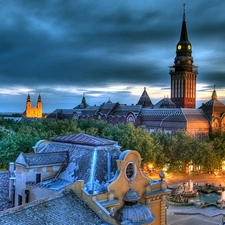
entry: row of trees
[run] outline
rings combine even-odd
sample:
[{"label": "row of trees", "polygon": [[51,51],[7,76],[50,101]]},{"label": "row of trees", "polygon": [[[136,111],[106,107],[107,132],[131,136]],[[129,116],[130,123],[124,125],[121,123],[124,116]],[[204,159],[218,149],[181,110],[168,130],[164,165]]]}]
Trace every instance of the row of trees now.
[{"label": "row of trees", "polygon": [[201,167],[202,170],[211,170],[215,168],[220,168],[225,157],[225,134],[214,134],[203,140],[197,140],[188,135],[184,131],[180,131],[175,134],[167,134],[159,132],[151,133],[147,132],[145,127],[140,126],[136,129],[131,123],[125,124],[110,125],[103,121],[85,120],[74,121],[68,120],[54,120],[52,121],[46,120],[19,122],[15,122],[12,120],[0,120],[0,169],[7,169],[9,162],[14,161],[21,152],[33,152],[32,146],[34,146],[37,141],[50,138],[50,137],[75,133],[85,133],[117,141],[122,148],[120,150],[133,149],[139,151],[143,159],[143,164],[150,162],[153,163],[156,168],[162,168],[168,164],[171,171],[184,171],[186,166],[190,162]]}]

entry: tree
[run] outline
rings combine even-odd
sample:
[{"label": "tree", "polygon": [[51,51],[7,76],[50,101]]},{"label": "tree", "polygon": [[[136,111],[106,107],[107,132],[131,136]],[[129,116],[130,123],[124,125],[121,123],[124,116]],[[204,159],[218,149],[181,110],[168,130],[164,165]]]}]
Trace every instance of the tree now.
[{"label": "tree", "polygon": [[133,150],[137,150],[141,155],[143,159],[143,163],[154,160],[155,158],[155,148],[153,139],[143,126],[139,126],[136,129],[132,123],[128,123],[126,124],[119,124],[106,126],[103,131],[102,133],[102,137],[118,141],[119,145],[122,146],[121,150],[125,150],[128,149]]},{"label": "tree", "polygon": [[9,162],[14,162],[19,154],[18,146],[16,140],[17,136],[15,135],[8,134],[3,136],[5,137],[1,138],[0,145],[0,168],[3,169],[7,169],[8,167]]}]

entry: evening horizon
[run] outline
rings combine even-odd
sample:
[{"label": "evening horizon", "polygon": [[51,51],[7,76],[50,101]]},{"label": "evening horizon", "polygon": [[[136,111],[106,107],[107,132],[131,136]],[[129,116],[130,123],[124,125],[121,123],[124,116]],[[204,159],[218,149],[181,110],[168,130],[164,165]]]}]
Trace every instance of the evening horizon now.
[{"label": "evening horizon", "polygon": [[[32,106],[36,105],[38,95],[41,94],[44,113],[49,113],[58,108],[69,109],[79,105],[84,94],[89,105],[100,105],[109,100],[123,104],[137,104],[145,86],[153,105],[166,96],[170,97],[170,83],[169,66],[173,65],[176,52],[176,45],[179,40],[183,16],[183,4],[179,1],[169,1],[163,0],[159,3],[139,1],[130,2],[126,1],[114,5],[112,0],[107,2],[93,1],[87,1],[67,2],[59,1],[55,4],[50,1],[25,3],[12,1],[0,2],[2,19],[3,23],[0,32],[1,65],[0,70],[0,96],[1,112],[10,112],[21,113],[25,111],[27,93],[31,95]],[[223,12],[225,2],[200,1],[186,4],[186,17],[188,36],[193,48],[192,55],[194,59],[194,64],[198,66],[196,107],[210,100],[215,84],[219,101],[225,101],[225,81],[224,77],[225,69],[225,47],[223,43],[225,32],[222,28],[225,23],[225,16]]]}]

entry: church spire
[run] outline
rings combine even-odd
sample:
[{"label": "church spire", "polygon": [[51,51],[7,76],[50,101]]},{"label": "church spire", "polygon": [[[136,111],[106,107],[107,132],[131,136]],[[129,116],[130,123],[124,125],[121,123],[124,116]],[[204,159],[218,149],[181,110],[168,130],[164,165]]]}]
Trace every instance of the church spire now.
[{"label": "church spire", "polygon": [[80,104],[74,107],[74,109],[83,109],[89,106],[86,101],[85,95],[83,92],[83,96]]},{"label": "church spire", "polygon": [[82,103],[83,104],[86,106],[87,105],[86,100],[84,93],[83,92]]},{"label": "church spire", "polygon": [[27,101],[27,102],[31,102],[30,94],[28,92]]},{"label": "church spire", "polygon": [[38,98],[38,102],[42,102],[41,95],[39,94]]}]

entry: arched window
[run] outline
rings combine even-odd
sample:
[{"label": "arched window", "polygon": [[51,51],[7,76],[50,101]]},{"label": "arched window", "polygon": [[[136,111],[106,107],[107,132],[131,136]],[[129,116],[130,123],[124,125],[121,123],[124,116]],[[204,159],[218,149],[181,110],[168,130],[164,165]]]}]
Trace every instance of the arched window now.
[{"label": "arched window", "polygon": [[128,122],[135,123],[135,117],[131,114],[129,114],[126,120]]}]

